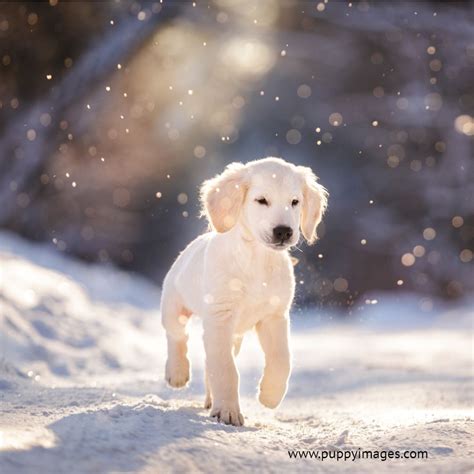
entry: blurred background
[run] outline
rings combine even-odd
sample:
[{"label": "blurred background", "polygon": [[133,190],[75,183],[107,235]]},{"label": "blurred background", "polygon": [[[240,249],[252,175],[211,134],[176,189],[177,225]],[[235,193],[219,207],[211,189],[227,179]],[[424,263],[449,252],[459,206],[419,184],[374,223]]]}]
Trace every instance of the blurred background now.
[{"label": "blurred background", "polygon": [[223,170],[227,163],[274,156],[311,167],[330,192],[328,213],[319,230],[321,238],[316,246],[295,249],[298,304],[350,308],[378,302],[369,295],[382,291],[416,293],[421,310],[431,312],[434,302],[460,300],[473,291],[474,196],[473,145],[474,125],[474,6],[468,2],[369,2],[273,0],[230,0],[139,2],[126,0],[89,2],[51,0],[47,2],[12,2],[0,4],[0,227],[86,261],[115,265],[144,276],[159,284],[178,252],[207,226],[198,216],[198,191],[201,181]]}]

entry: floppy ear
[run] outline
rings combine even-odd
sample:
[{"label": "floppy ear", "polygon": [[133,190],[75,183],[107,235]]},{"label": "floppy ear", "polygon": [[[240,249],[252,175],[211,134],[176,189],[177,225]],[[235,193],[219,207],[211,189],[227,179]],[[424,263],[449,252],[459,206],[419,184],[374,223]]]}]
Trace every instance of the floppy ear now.
[{"label": "floppy ear", "polygon": [[308,244],[313,244],[317,239],[317,227],[320,222],[327,207],[328,192],[322,185],[317,182],[318,179],[309,167],[298,166],[298,170],[303,175],[303,198],[301,218],[301,230]]},{"label": "floppy ear", "polygon": [[201,186],[200,197],[202,209],[200,214],[206,216],[210,223],[212,228],[218,232],[225,232],[231,229],[237,222],[245,196],[246,188],[246,168],[244,164],[235,162],[228,165],[223,173],[205,181]]}]

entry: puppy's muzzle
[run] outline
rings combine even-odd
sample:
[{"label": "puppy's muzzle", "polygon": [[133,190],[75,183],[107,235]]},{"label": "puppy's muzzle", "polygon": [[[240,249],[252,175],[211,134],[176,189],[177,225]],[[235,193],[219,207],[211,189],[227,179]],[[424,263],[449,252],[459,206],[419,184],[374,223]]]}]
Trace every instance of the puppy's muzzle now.
[{"label": "puppy's muzzle", "polygon": [[293,231],[290,227],[281,225],[280,226],[276,226],[273,230],[273,243],[276,244],[282,245],[288,242],[291,238],[293,234]]}]

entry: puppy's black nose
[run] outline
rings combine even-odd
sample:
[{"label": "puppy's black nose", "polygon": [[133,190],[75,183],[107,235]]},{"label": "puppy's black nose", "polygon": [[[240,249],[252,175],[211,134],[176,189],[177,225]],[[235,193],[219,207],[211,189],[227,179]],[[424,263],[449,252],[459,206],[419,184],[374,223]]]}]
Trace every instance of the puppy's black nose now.
[{"label": "puppy's black nose", "polygon": [[281,225],[280,226],[276,226],[273,230],[273,241],[276,243],[283,243],[287,241],[291,238],[293,234],[293,230],[289,227]]}]

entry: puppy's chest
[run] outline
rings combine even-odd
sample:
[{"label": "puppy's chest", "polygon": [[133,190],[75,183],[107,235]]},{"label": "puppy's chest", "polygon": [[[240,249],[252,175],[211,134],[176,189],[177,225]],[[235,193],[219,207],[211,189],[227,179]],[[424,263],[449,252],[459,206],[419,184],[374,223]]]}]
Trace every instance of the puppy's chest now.
[{"label": "puppy's chest", "polygon": [[256,267],[252,272],[241,273],[232,277],[229,282],[229,286],[234,294],[234,303],[237,311],[239,322],[241,326],[250,327],[254,326],[263,317],[270,314],[284,311],[291,303],[294,286],[294,281],[293,274],[286,270],[285,268],[277,270],[269,270]]}]

